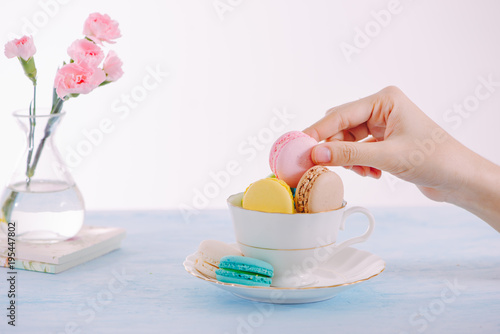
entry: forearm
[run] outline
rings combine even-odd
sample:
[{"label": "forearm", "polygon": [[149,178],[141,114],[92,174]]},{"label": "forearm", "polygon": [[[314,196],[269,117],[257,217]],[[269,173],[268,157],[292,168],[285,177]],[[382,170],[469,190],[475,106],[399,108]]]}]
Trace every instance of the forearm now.
[{"label": "forearm", "polygon": [[469,211],[485,221],[500,233],[500,167],[472,152],[468,174],[463,185],[460,190],[455,193],[450,202],[463,208]]}]

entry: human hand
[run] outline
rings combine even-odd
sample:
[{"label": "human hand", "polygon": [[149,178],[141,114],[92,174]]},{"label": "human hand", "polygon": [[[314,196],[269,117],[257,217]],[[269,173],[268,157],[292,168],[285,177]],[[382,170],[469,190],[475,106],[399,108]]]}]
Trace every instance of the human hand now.
[{"label": "human hand", "polygon": [[381,169],[402,179],[416,184],[423,194],[436,201],[445,201],[459,205],[477,214],[486,220],[476,209],[471,207],[471,196],[480,192],[481,197],[488,193],[478,188],[490,179],[483,182],[478,175],[477,170],[486,170],[488,175],[500,185],[500,172],[497,166],[476,154],[457,141],[421,111],[402,91],[395,87],[388,87],[373,95],[330,109],[323,118],[303,131],[319,141],[326,141],[314,147],[311,157],[316,164],[334,166],[344,166],[363,176],[381,177]]}]

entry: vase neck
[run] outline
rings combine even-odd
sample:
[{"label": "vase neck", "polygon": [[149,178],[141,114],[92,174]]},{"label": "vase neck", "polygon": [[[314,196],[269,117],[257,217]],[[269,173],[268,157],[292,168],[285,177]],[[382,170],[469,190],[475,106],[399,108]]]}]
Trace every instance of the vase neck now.
[{"label": "vase neck", "polygon": [[19,125],[28,137],[32,136],[33,140],[36,142],[40,142],[45,136],[45,140],[51,139],[58,126],[58,125],[65,114],[46,114],[31,116],[27,114],[23,114],[15,113],[14,115]]},{"label": "vase neck", "polygon": [[[26,149],[14,174],[11,183],[29,189],[31,185],[36,183],[43,184],[51,183],[61,185],[61,183],[71,186],[74,182],[53,141],[54,134],[62,118],[65,114],[63,113],[51,114],[47,111],[46,113],[41,112],[36,115],[30,115],[26,112],[15,112],[14,115],[20,126],[26,135]],[[38,108],[37,112],[42,111]]]}]

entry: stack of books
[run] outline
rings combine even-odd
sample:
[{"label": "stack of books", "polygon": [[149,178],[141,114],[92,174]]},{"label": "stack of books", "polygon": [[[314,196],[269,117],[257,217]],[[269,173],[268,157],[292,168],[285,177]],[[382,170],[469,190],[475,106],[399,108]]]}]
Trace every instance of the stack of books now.
[{"label": "stack of books", "polygon": [[15,262],[9,263],[8,256],[8,247],[7,237],[2,233],[0,233],[0,266],[10,268],[13,263],[15,269],[20,269],[55,274],[91,260],[119,248],[126,234],[124,229],[112,227],[96,227],[84,225],[78,234],[74,237],[65,241],[52,244],[39,244],[16,241],[15,246]]}]

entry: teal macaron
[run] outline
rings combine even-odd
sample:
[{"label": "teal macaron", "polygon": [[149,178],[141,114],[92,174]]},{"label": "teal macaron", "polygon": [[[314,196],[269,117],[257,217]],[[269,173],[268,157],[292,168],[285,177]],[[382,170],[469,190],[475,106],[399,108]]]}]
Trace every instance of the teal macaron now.
[{"label": "teal macaron", "polygon": [[274,269],[271,264],[261,260],[243,256],[226,256],[220,259],[219,269],[216,270],[216,274],[217,280],[227,283],[231,283],[252,286],[260,286],[269,287],[272,282],[272,277],[274,274]]}]

